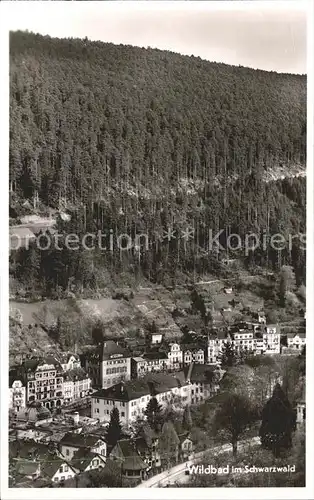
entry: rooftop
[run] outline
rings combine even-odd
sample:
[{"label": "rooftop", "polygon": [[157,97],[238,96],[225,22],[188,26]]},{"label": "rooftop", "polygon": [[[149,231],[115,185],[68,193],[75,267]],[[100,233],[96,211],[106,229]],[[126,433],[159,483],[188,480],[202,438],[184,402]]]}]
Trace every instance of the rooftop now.
[{"label": "rooftop", "polygon": [[61,446],[62,445],[66,445],[79,448],[85,448],[85,449],[94,447],[99,440],[105,441],[104,440],[104,438],[90,434],[70,432],[69,432],[64,435],[60,441]]},{"label": "rooftop", "polygon": [[106,399],[124,401],[130,401],[147,395],[151,395],[166,392],[175,387],[179,387],[183,381],[178,377],[163,373],[151,373],[142,378],[123,383],[120,383],[106,389],[102,389],[92,394],[92,398]]},{"label": "rooftop", "polygon": [[81,448],[81,449],[74,453],[72,460],[76,468],[80,470],[82,472],[89,466],[92,460],[99,457],[99,455],[90,451],[87,447],[87,449]]},{"label": "rooftop", "polygon": [[126,349],[115,342],[111,340],[106,340],[103,344],[102,355],[102,359],[104,360],[108,360],[115,357],[116,356],[121,355],[118,357],[131,357],[131,353]]}]

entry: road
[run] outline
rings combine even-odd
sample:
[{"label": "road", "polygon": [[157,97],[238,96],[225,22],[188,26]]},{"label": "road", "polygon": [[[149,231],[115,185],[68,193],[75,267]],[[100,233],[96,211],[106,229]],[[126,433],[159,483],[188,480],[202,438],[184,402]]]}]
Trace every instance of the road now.
[{"label": "road", "polygon": [[[219,454],[232,451],[232,446],[228,444],[224,445],[221,445],[195,454],[193,458],[170,469],[150,478],[137,486],[137,488],[155,488],[169,486],[178,483],[183,484],[189,482],[189,475],[185,474],[186,468],[186,464],[190,466],[196,463],[208,453]],[[260,442],[259,437],[254,437],[250,439],[241,441],[238,444],[238,449],[239,451],[247,446],[257,446]]]}]

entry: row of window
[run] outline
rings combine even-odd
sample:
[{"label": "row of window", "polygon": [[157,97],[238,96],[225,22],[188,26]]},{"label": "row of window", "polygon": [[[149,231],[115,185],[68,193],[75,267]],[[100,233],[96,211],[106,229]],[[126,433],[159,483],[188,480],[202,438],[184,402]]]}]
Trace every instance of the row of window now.
[{"label": "row of window", "polygon": [[98,404],[102,401],[105,403],[103,404],[111,405],[111,404],[115,405],[116,403],[117,407],[120,403],[120,406],[125,407],[125,402],[118,402],[120,401],[115,402],[111,400],[100,400],[98,397],[96,400],[96,404]]},{"label": "row of window", "polygon": [[125,359],[117,359],[119,360],[110,361],[106,361],[106,364],[109,365],[119,364],[123,363],[125,364],[127,360]]},{"label": "row of window", "polygon": [[[104,413],[107,415],[110,415],[110,410],[107,409]],[[95,413],[98,414],[100,413],[99,408],[95,408]],[[123,412],[120,412],[121,417],[124,417],[125,416],[125,412],[121,411]]]},{"label": "row of window", "polygon": [[127,372],[127,367],[126,367],[122,366],[124,367],[108,368],[106,371],[107,376],[108,374],[123,373]]}]

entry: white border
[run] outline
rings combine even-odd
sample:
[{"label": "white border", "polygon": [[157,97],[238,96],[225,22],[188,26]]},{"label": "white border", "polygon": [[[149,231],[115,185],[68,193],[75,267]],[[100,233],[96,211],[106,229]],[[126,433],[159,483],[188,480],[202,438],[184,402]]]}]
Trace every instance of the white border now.
[{"label": "white border", "polygon": [[[73,12],[83,12],[91,8],[104,7],[104,2],[8,2],[2,1],[0,5],[1,33],[0,44],[1,64],[0,69],[1,109],[0,118],[1,192],[0,196],[1,210],[0,224],[2,241],[0,254],[1,342],[1,499],[6,500],[21,498],[26,499],[42,499],[43,495],[46,499],[85,499],[87,495],[96,499],[110,498],[115,499],[140,499],[168,497],[175,499],[189,499],[193,497],[207,499],[210,495],[215,498],[234,499],[254,498],[259,499],[269,498],[286,499],[309,499],[314,491],[314,476],[313,472],[314,456],[314,410],[313,406],[314,392],[310,383],[307,384],[307,431],[306,436],[307,454],[306,477],[307,483],[305,488],[210,488],[200,488],[196,489],[186,488],[167,489],[167,493],[160,489],[134,489],[129,488],[111,489],[41,489],[8,489],[8,482],[8,366],[8,250],[9,246],[8,231],[8,184],[9,136],[8,132],[9,116],[8,104],[9,100],[8,89],[9,60],[8,55],[8,20],[24,4],[35,13],[42,9],[49,17],[49,10],[61,8]],[[105,8],[116,11],[131,9],[162,11],[181,9],[197,11],[212,10],[257,10],[261,8],[290,10],[299,9],[303,5],[308,14],[308,88],[307,101],[308,105],[307,150],[307,329],[307,380],[314,381],[314,362],[310,357],[313,352],[314,342],[314,310],[312,306],[314,297],[314,268],[313,251],[314,247],[313,158],[313,5],[311,0],[263,1],[176,1],[107,1]]]}]

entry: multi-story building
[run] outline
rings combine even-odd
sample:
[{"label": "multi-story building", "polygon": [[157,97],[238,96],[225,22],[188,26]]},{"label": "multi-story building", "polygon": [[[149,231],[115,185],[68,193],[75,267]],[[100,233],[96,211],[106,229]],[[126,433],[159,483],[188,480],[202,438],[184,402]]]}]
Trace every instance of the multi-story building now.
[{"label": "multi-story building", "polygon": [[130,380],[131,376],[131,353],[121,345],[111,340],[106,340],[103,344],[92,351],[82,356],[83,365],[90,377],[92,386],[96,388],[106,388],[117,383],[122,380]]},{"label": "multi-story building", "polygon": [[182,367],[183,359],[183,354],[180,346],[179,343],[170,343],[169,345],[168,358],[169,365],[169,369],[174,370],[178,370]]},{"label": "multi-story building", "polygon": [[182,372],[178,372],[175,376],[163,373],[150,373],[144,378],[124,383],[120,383],[107,389],[103,389],[92,394],[91,417],[102,421],[109,422],[111,412],[114,407],[118,408],[120,416],[121,423],[127,426],[131,425],[138,417],[144,417],[145,411],[148,403],[153,396],[162,406],[166,406],[169,402],[173,405],[179,408],[187,404],[191,404],[198,403],[210,396],[214,391],[216,393],[217,379],[213,377],[214,369],[206,365],[196,365],[193,363]]},{"label": "multi-story building", "polygon": [[183,366],[189,365],[193,362],[201,364],[205,364],[205,355],[204,350],[196,345],[190,344],[182,344],[181,347],[182,352]]},{"label": "multi-story building", "polygon": [[103,344],[101,364],[101,384],[102,388],[107,388],[122,381],[126,381],[131,379],[131,355],[129,351],[115,342],[107,339]]},{"label": "multi-story building", "polygon": [[280,354],[280,329],[279,325],[270,325],[266,326],[266,332],[263,333],[264,347],[264,353],[267,354]]},{"label": "multi-story building", "polygon": [[94,349],[86,353],[81,356],[81,362],[83,367],[86,371],[88,375],[91,380],[91,383],[94,388],[101,388],[101,371],[102,367],[101,363],[102,355],[102,348],[103,347],[99,346]]},{"label": "multi-story building", "polygon": [[23,380],[19,380],[16,370],[11,370],[9,373],[9,408],[14,410],[15,412],[19,412],[21,408],[25,408],[26,404],[26,388],[23,384]]},{"label": "multi-story building", "polygon": [[301,351],[304,346],[306,346],[306,334],[304,333],[298,333],[294,334],[288,334],[287,337],[287,347],[291,349],[295,349],[296,350]]},{"label": "multi-story building", "polygon": [[253,331],[243,330],[233,334],[233,344],[237,351],[242,351],[240,350],[255,352],[255,342],[254,335]]},{"label": "multi-story building", "polygon": [[41,405],[51,409],[55,407],[60,407],[63,403],[63,371],[59,362],[55,358],[49,357],[44,358],[33,358],[26,361],[19,368],[19,372],[21,372],[25,380],[26,390],[26,404],[30,404],[34,402],[39,402]]},{"label": "multi-story building", "polygon": [[208,364],[219,364],[220,362],[220,354],[225,343],[227,342],[228,338],[224,332],[220,331],[219,331],[214,334],[210,335],[208,338],[208,354],[207,358]]},{"label": "multi-story building", "polygon": [[89,394],[91,387],[91,381],[85,371],[81,368],[75,368],[70,370],[64,374],[63,388],[64,400],[67,403],[83,398]]},{"label": "multi-story building", "polygon": [[183,391],[185,394],[184,400],[186,404],[198,404],[209,398],[216,394],[219,389],[219,382],[224,372],[219,369],[207,365],[192,363],[190,366],[184,369],[185,379],[187,383],[187,390],[183,386]]},{"label": "multi-story building", "polygon": [[91,416],[102,421],[109,421],[111,412],[114,407],[118,408],[122,425],[128,426],[139,417],[143,417],[148,403],[153,395],[161,405],[165,405],[173,396],[183,396],[183,390],[182,381],[177,378],[167,374],[158,373],[154,374],[151,373],[144,378],[132,381],[117,384],[109,388],[98,391],[92,394],[91,401]]}]

